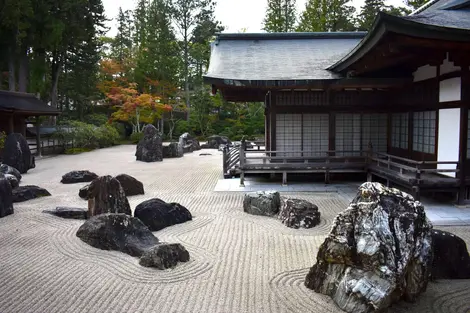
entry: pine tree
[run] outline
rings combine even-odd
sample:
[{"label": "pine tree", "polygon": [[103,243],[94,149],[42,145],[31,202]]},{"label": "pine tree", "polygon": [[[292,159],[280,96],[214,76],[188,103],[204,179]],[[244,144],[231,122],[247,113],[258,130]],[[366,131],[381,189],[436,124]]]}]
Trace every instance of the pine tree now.
[{"label": "pine tree", "polygon": [[430,0],[404,0],[405,3],[411,10],[412,11],[416,10],[428,2]]},{"label": "pine tree", "polygon": [[296,9],[295,11],[296,4],[296,0],[268,0],[268,4],[264,21],[263,29],[268,32],[290,32],[295,30],[296,16]]},{"label": "pine tree", "polygon": [[349,0],[309,0],[304,11],[302,12],[300,22],[297,28],[297,31],[303,31],[308,32],[312,31],[316,32],[321,31],[325,32],[330,31],[350,31],[355,30],[354,19],[355,8],[351,5],[348,5]]},{"label": "pine tree", "polygon": [[361,7],[361,11],[358,17],[359,23],[359,29],[364,31],[368,31],[371,27],[378,13],[386,9],[386,7],[383,0],[365,0],[365,4]]},{"label": "pine tree", "polygon": [[129,10],[123,11],[120,6],[119,13],[117,19],[117,28],[118,32],[115,38],[112,46],[113,52],[121,63],[130,56],[132,49],[133,44],[132,40],[133,32],[133,24],[131,18],[131,13]]}]

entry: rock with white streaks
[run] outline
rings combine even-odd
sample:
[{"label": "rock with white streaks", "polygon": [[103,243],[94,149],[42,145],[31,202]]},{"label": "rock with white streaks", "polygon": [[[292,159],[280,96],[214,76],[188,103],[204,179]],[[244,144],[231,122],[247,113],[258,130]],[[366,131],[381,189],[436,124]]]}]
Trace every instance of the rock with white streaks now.
[{"label": "rock with white streaks", "polygon": [[307,287],[332,298],[339,308],[347,312],[363,313],[378,312],[401,300],[413,302],[426,288],[430,274],[432,259],[432,225],[426,217],[422,204],[409,195],[393,188],[388,188],[378,183],[364,183],[359,189],[359,193],[346,210],[337,216],[330,233],[321,246],[317,255],[317,262],[310,270],[304,283]]}]

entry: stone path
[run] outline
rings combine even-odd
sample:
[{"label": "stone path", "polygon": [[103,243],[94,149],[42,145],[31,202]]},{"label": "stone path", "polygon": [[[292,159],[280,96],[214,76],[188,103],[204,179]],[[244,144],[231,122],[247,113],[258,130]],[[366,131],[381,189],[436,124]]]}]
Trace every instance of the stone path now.
[{"label": "stone path", "polygon": [[[243,192],[213,192],[221,173],[221,156],[214,152],[212,156],[199,156],[200,151],[185,155],[183,159],[167,159],[160,163],[144,163],[135,161],[133,146],[120,146],[74,156],[62,156],[38,160],[36,169],[25,175],[22,184],[36,184],[49,190],[53,196],[14,205],[16,214],[0,219],[0,275],[2,283],[2,295],[0,299],[0,312],[192,312],[311,312],[315,313],[340,312],[327,297],[315,293],[303,287],[303,281],[309,267],[313,265],[318,248],[327,233],[335,215],[348,205],[346,197],[330,192],[287,193],[316,203],[322,212],[322,223],[312,230],[295,230],[287,228],[274,218],[251,216],[242,212]],[[72,170],[87,169],[101,175],[127,173],[143,182],[147,194],[128,198],[132,208],[142,201],[155,197],[184,204],[193,214],[195,220],[159,231],[154,234],[163,241],[182,243],[191,254],[191,261],[169,270],[160,271],[138,265],[138,259],[115,251],[103,251],[90,247],[74,236],[82,221],[65,220],[40,212],[59,205],[85,207],[87,203],[78,197],[78,189],[85,184],[65,185],[60,183],[61,175]],[[468,313],[470,308],[470,280],[433,282],[424,296],[415,304],[400,304],[387,312],[452,313]],[[454,232],[470,243],[470,227],[439,227]]]}]

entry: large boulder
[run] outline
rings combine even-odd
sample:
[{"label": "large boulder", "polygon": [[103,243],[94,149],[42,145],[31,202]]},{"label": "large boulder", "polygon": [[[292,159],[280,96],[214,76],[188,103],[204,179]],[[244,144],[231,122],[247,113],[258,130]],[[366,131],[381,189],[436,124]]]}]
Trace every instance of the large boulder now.
[{"label": "large boulder", "polygon": [[439,230],[432,230],[432,237],[433,256],[432,269],[432,279],[470,279],[470,258],[465,241],[459,237],[451,233]]},{"label": "large boulder", "polygon": [[0,173],[0,218],[1,218],[14,213],[13,206],[13,202],[12,189],[10,183],[4,175],[4,174]]},{"label": "large boulder", "polygon": [[432,225],[426,217],[422,204],[409,195],[393,188],[388,188],[378,183],[365,183],[360,186],[358,194],[346,210],[337,216],[329,234],[319,249],[316,263],[310,270],[304,283],[307,287],[332,298],[339,308],[347,312],[378,312],[403,299],[412,302],[426,289],[431,270],[432,256]]},{"label": "large boulder", "polygon": [[108,175],[99,177],[92,182],[89,186],[87,195],[88,203],[88,216],[90,217],[105,213],[123,213],[131,216],[131,211],[129,203],[124,190],[118,180]]},{"label": "large boulder", "polygon": [[166,146],[163,146],[163,157],[166,158],[178,158],[183,157],[184,153],[183,146],[181,142],[175,143],[177,142],[173,142]]},{"label": "large boulder", "polygon": [[141,256],[146,250],[159,243],[159,241],[152,233],[138,218],[132,217],[126,214],[121,214],[107,213],[91,217],[79,228],[76,234],[82,241],[96,248],[104,250],[115,250],[123,252],[132,256]]},{"label": "large boulder", "polygon": [[273,191],[260,191],[258,192],[254,192],[246,193],[245,195],[243,204],[244,212],[255,215],[275,216],[279,213],[281,203],[280,196],[279,192]]},{"label": "large boulder", "polygon": [[51,195],[46,189],[33,185],[29,185],[25,186],[21,186],[16,188],[12,190],[13,197],[13,201],[14,203],[27,201],[30,200]]},{"label": "large boulder", "polygon": [[5,178],[8,180],[10,184],[12,189],[13,189],[19,186],[19,182],[17,178],[13,175],[9,174],[4,174]]},{"label": "large boulder", "polygon": [[82,208],[64,207],[56,207],[56,209],[52,210],[43,210],[43,213],[54,215],[58,217],[69,219],[87,219],[87,209]]},{"label": "large boulder", "polygon": [[132,196],[137,195],[144,194],[144,188],[142,182],[139,181],[133,177],[129,175],[125,174],[120,174],[115,177],[119,182],[124,190],[126,196]]},{"label": "large boulder", "polygon": [[220,146],[232,145],[232,143],[228,137],[224,136],[216,135],[214,135],[207,138],[207,143],[202,147],[206,148],[215,149],[219,149]]},{"label": "large boulder", "polygon": [[183,133],[179,138],[179,143],[183,148],[183,153],[187,153],[195,151],[202,149],[201,148],[199,141],[193,137],[188,133]]},{"label": "large boulder", "polygon": [[288,227],[295,228],[312,228],[320,223],[320,213],[316,205],[305,200],[299,199],[287,198],[281,197],[281,205],[280,209],[279,218],[282,222],[282,223]]},{"label": "large boulder", "polygon": [[62,176],[61,183],[66,184],[70,184],[86,182],[90,182],[99,177],[98,176],[98,175],[94,173],[87,170],[80,170],[76,171],[72,171],[67,173]]},{"label": "large boulder", "polygon": [[138,218],[153,231],[157,231],[169,226],[186,222],[187,221],[192,220],[192,215],[185,207],[177,203],[169,203],[157,198],[147,200],[137,205],[134,212],[134,216]]},{"label": "large boulder", "polygon": [[162,270],[164,269],[171,268],[176,266],[178,262],[186,262],[190,260],[189,252],[180,244],[171,244],[161,243],[145,251],[141,257],[139,263],[140,265],[148,267],[154,267]]},{"label": "large boulder", "polygon": [[158,130],[153,125],[149,124],[144,127],[143,132],[144,136],[139,142],[136,149],[136,160],[146,162],[155,162],[163,160],[163,154],[162,139],[158,133]]},{"label": "large boulder", "polygon": [[21,174],[26,173],[30,169],[35,167],[35,163],[34,156],[32,155],[27,142],[23,135],[19,133],[12,133],[7,136],[5,142],[3,152],[3,163],[12,167],[18,170]]},{"label": "large boulder", "polygon": [[10,166],[6,164],[1,164],[0,167],[0,173],[7,174],[15,176],[19,183],[20,180],[21,182],[22,177],[21,173],[15,168]]}]

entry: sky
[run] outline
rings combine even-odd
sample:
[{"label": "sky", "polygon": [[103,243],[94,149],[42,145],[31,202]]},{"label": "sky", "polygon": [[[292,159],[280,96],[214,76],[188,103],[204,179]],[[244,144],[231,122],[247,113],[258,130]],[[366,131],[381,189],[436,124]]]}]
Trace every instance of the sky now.
[{"label": "sky", "polygon": [[[246,27],[247,32],[261,32],[262,22],[264,18],[267,2],[267,0],[217,0],[216,13],[216,17],[225,27],[225,32],[237,32]],[[125,10],[133,10],[137,0],[103,0],[105,11],[107,17],[115,19],[119,11],[119,7],[121,7]],[[116,22],[113,20],[107,24],[111,28],[107,36],[114,36],[116,33]],[[297,0],[297,11],[299,12],[303,11],[307,0]],[[352,0],[353,5],[359,9],[363,4],[365,0]],[[392,5],[398,5],[403,2],[400,0],[389,0],[385,3]]]}]

